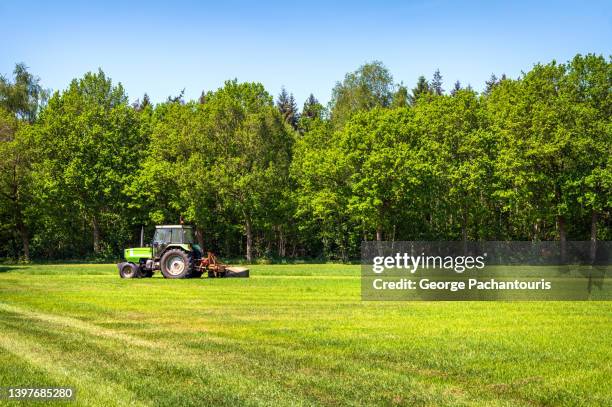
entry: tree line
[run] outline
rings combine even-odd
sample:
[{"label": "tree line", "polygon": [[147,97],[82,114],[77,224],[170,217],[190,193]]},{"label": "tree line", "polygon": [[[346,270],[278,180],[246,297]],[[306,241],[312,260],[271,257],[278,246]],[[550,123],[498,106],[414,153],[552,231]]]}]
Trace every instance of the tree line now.
[{"label": "tree line", "polygon": [[612,204],[612,62],[600,55],[578,55],[566,63],[537,64],[515,79],[492,75],[480,93],[457,82],[446,92],[440,71],[429,80],[421,76],[412,90],[397,82],[383,64],[376,61],[363,65],[335,85],[329,105],[324,106],[311,94],[300,111],[293,96],[283,88],[276,101],[260,83],[243,83],[230,79],[218,90],[205,92],[196,100],[185,101],[183,92],[155,105],[146,95],[131,105],[124,89],[100,70],[73,80],[64,91],[48,92],[23,64],[17,64],[12,77],[0,77],[0,257],[25,260],[82,258],[107,259],[119,257],[123,248],[138,243],[141,227],[150,235],[155,224],[193,223],[199,243],[225,257],[264,258],[309,258],[347,260],[358,257],[362,240],[610,240],[610,215]]}]

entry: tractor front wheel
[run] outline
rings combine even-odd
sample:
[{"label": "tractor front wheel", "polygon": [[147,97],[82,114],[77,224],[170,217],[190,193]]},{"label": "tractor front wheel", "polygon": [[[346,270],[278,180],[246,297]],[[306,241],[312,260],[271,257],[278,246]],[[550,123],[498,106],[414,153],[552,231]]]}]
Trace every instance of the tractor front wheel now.
[{"label": "tractor front wheel", "polygon": [[192,267],[191,256],[187,253],[179,249],[172,249],[164,253],[161,259],[161,271],[164,277],[174,279],[187,278],[191,275]]},{"label": "tractor front wheel", "polygon": [[138,276],[138,272],[137,270],[132,264],[126,263],[121,268],[119,273],[121,278],[137,278]]}]

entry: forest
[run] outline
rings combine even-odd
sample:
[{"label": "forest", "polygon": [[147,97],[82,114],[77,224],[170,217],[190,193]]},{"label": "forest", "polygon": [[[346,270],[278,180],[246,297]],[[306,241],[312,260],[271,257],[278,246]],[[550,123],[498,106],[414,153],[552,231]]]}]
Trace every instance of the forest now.
[{"label": "forest", "polygon": [[446,86],[439,70],[429,79],[422,75],[412,88],[397,81],[382,62],[372,61],[349,73],[334,86],[330,103],[324,106],[312,94],[299,109],[293,95],[284,89],[275,98],[260,84],[229,80],[218,90],[203,91],[198,100],[186,100],[182,92],[154,105],[146,94],[132,104],[121,83],[110,79],[101,69],[72,80],[65,89],[51,92],[24,63],[16,64],[13,74],[0,77],[0,258],[10,261],[67,259],[108,260],[119,258],[124,247],[138,245],[142,226],[149,238],[155,224],[193,224],[200,244],[222,256],[250,261],[279,261],[283,259],[313,259],[325,261],[348,261],[359,257],[360,245],[363,240],[560,240],[611,240],[612,195],[612,58],[594,54],[578,55],[566,62],[539,63],[516,78],[492,75],[480,92],[458,82]]}]

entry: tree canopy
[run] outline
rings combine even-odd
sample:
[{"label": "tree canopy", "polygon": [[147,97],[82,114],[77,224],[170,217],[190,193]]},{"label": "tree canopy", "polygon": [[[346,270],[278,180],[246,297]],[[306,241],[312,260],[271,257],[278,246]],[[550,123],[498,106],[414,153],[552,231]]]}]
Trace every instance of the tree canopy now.
[{"label": "tree canopy", "polygon": [[347,74],[332,90],[332,100],[327,109],[311,93],[299,112],[294,96],[283,88],[275,102],[261,83],[232,80],[190,102],[182,92],[154,105],[146,94],[131,105],[122,84],[111,81],[102,70],[87,73],[50,96],[22,63],[16,66],[13,77],[0,80],[0,257],[28,259],[77,258],[107,259],[119,256],[122,248],[137,242],[142,225],[150,233],[154,224],[185,222],[194,224],[201,245],[224,256],[243,257],[250,262],[259,258],[304,257],[347,260],[357,257],[362,240],[607,240],[612,238],[611,218],[612,198],[612,61],[590,53],[562,63],[537,64],[517,78],[491,76],[481,94],[457,81],[449,92],[445,92],[441,73],[437,70],[430,81],[421,75],[412,89],[394,82],[391,74],[381,62],[368,63]]}]

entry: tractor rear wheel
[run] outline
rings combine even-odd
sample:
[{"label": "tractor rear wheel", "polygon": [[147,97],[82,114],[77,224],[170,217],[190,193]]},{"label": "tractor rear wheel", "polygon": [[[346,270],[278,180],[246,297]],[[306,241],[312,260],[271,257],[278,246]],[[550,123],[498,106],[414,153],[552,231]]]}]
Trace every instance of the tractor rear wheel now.
[{"label": "tractor rear wheel", "polygon": [[173,279],[188,278],[190,275],[193,268],[191,256],[182,250],[178,249],[172,249],[164,253],[161,259],[161,271],[164,277]]}]

